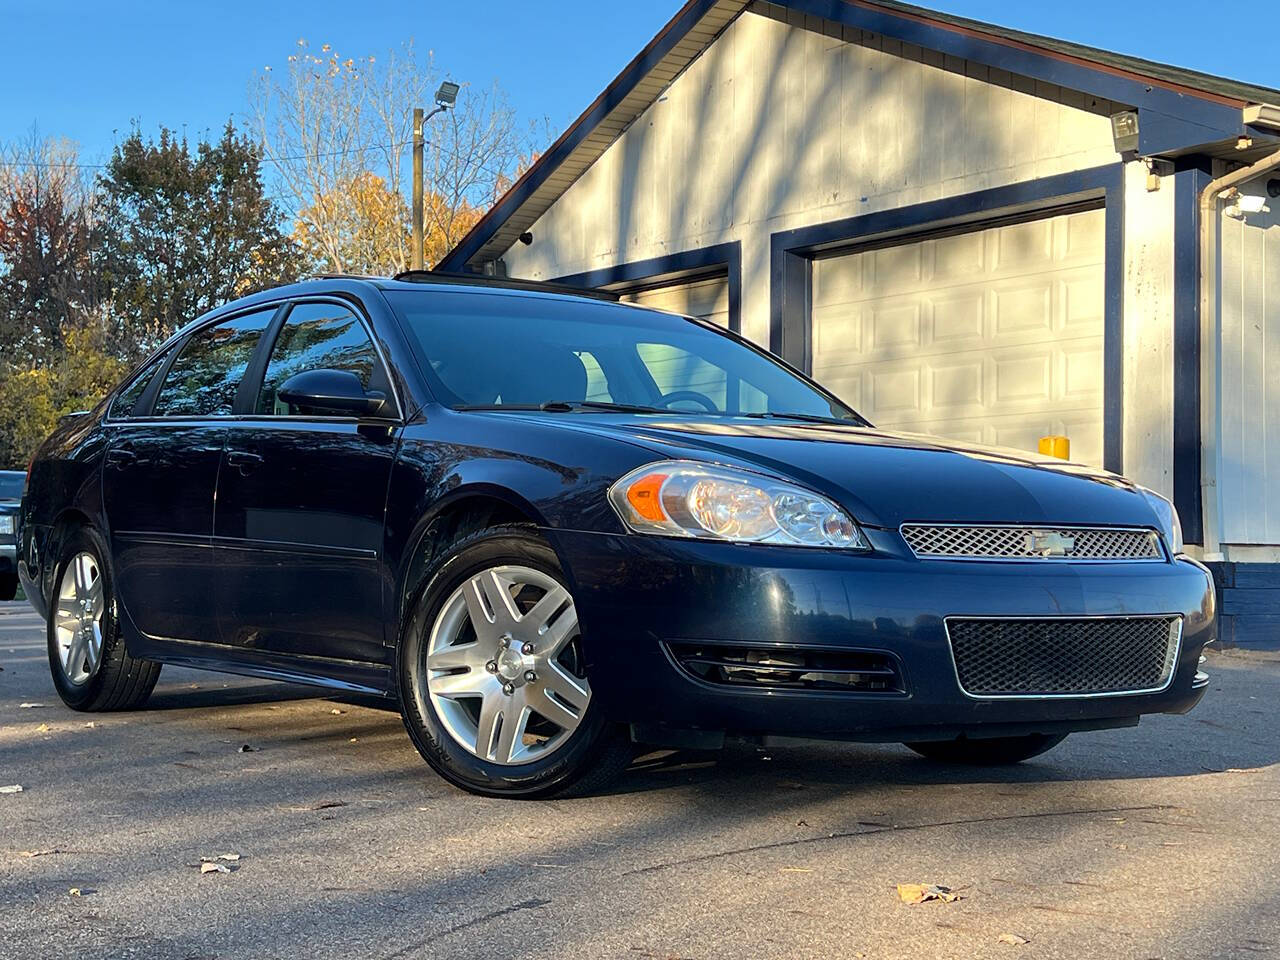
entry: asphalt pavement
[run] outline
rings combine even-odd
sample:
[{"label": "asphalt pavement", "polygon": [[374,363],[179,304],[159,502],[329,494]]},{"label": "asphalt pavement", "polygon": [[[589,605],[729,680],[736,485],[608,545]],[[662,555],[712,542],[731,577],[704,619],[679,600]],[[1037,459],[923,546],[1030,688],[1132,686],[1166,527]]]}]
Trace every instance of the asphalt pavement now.
[{"label": "asphalt pavement", "polygon": [[[1280,956],[1280,655],[1226,651],[1210,655],[1211,689],[1193,714],[1147,718],[1139,728],[1077,735],[1035,762],[995,771],[936,766],[897,746],[819,744],[769,749],[737,744],[720,753],[664,753],[645,757],[606,795],[554,802],[485,801],[447,786],[420,761],[390,704],[325,695],[313,689],[166,667],[147,710],[88,716],[63,707],[49,679],[42,622],[23,603],[0,604],[0,789],[0,830],[0,958],[636,958],[1207,958]],[[907,905],[897,894],[899,882],[947,886],[959,899]]]}]

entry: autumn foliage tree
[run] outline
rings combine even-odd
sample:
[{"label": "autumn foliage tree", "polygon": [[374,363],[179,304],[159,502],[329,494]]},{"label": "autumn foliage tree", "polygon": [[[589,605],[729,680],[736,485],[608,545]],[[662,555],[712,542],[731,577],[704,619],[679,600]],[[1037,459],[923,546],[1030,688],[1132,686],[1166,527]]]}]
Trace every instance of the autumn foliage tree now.
[{"label": "autumn foliage tree", "polygon": [[[384,57],[344,57],[326,43],[315,52],[302,40],[281,71],[265,70],[253,93],[253,112],[263,148],[289,201],[296,226],[294,237],[318,269],[336,272],[394,273],[409,267],[411,260],[410,164],[413,107],[430,106],[439,78],[430,61],[420,63],[412,46]],[[425,132],[424,261],[431,265],[460,240],[501,191],[526,146],[513,111],[500,90],[465,86],[453,108],[433,119]]]}]

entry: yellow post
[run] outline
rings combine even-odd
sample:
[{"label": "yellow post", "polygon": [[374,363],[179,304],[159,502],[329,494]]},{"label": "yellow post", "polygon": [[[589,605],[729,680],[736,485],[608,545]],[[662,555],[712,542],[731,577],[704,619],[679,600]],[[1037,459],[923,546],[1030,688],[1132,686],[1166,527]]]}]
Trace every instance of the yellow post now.
[{"label": "yellow post", "polygon": [[1070,442],[1068,436],[1052,435],[1039,438],[1039,452],[1044,455],[1066,460],[1070,458]]}]

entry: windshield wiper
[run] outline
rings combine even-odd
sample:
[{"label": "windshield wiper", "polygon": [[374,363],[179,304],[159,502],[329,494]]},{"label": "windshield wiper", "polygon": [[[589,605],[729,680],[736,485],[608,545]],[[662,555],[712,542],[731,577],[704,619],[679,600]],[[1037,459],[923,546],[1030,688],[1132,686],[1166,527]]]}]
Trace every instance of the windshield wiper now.
[{"label": "windshield wiper", "polygon": [[768,419],[791,420],[816,423],[859,426],[870,426],[866,422],[860,419],[843,418],[796,412],[781,412],[768,411],[747,413],[743,415],[748,418],[759,419]]}]

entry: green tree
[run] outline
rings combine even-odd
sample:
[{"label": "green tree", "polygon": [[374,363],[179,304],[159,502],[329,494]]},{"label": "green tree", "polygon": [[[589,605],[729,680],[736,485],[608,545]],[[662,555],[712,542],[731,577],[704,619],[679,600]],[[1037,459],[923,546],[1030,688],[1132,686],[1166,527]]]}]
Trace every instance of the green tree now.
[{"label": "green tree", "polygon": [[297,278],[299,260],[295,246],[280,230],[281,214],[264,189],[260,149],[229,122],[217,142],[201,141],[193,151],[186,140],[163,128],[154,142],[135,130],[116,148],[98,183],[104,274],[115,316],[128,320],[129,341],[121,344],[121,353],[132,358],[180,326],[213,307],[257,289]]}]

